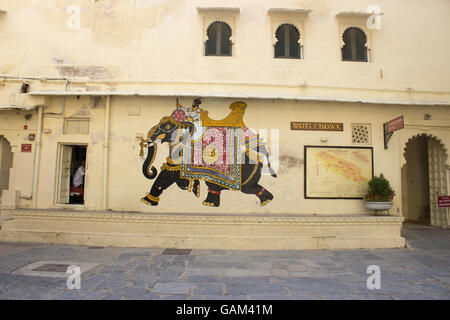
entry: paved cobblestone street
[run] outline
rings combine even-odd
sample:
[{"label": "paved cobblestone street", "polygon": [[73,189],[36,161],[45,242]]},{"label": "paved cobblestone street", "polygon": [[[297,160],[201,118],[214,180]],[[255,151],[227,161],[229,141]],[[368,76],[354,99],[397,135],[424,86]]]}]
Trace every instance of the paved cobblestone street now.
[{"label": "paved cobblestone street", "polygon": [[[403,234],[407,240],[407,248],[397,249],[351,250],[266,251],[192,250],[189,255],[162,255],[164,249],[144,248],[106,248],[79,246],[13,243],[0,243],[0,299],[49,299],[53,300],[68,299],[101,299],[105,300],[132,299],[179,299],[198,300],[233,299],[242,300],[265,299],[269,300],[318,299],[450,299],[450,231],[414,224],[405,224]],[[68,290],[66,278],[58,278],[11,274],[15,270],[37,261],[50,261],[95,263],[99,265],[81,275],[81,289]],[[381,270],[381,289],[367,290],[366,281],[369,276],[366,272],[368,265],[378,265]]]}]

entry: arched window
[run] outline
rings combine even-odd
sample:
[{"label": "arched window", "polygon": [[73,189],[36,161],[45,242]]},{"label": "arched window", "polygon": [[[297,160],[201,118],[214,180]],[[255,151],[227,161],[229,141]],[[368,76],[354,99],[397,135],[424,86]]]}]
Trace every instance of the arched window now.
[{"label": "arched window", "polygon": [[276,32],[276,36],[277,42],[275,45],[275,58],[289,58],[300,59],[301,55],[299,42],[300,34],[298,30],[293,25],[289,24],[284,24],[279,26]]},{"label": "arched window", "polygon": [[366,62],[368,61],[367,56],[367,46],[366,48],[367,39],[366,35],[361,29],[354,27],[350,27],[344,32],[343,37],[344,45],[342,48],[342,61],[359,61]]},{"label": "arched window", "polygon": [[207,32],[208,39],[205,44],[205,56],[232,56],[232,43],[230,39],[232,32],[231,28],[224,22],[214,22],[208,27]]},{"label": "arched window", "polygon": [[9,142],[2,136],[0,136],[0,197],[1,195],[3,190],[7,190],[9,185],[9,178],[10,170],[12,166],[13,156],[11,150],[11,146]]}]

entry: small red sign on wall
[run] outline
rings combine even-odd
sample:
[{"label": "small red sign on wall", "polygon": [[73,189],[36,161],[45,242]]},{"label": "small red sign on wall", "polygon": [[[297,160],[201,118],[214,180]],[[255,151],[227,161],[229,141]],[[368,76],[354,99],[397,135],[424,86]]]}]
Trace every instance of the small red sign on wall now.
[{"label": "small red sign on wall", "polygon": [[404,120],[403,116],[398,117],[386,123],[385,124],[385,134],[388,134],[393,132],[404,128]]},{"label": "small red sign on wall", "polygon": [[438,201],[438,207],[450,207],[450,196],[439,196],[437,197]]},{"label": "small red sign on wall", "polygon": [[30,144],[22,144],[21,147],[21,152],[32,152],[32,145]]}]

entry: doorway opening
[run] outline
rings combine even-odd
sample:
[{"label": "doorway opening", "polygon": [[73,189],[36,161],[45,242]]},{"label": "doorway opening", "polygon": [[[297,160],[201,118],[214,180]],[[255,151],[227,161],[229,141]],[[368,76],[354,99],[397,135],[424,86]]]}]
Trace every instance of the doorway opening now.
[{"label": "doorway opening", "polygon": [[85,193],[85,173],[86,163],[87,145],[60,145],[59,160],[59,175],[57,203],[60,204],[65,204],[84,205]]},{"label": "doorway opening", "polygon": [[13,156],[10,144],[3,136],[0,136],[0,204],[1,202],[2,194],[3,190],[7,190],[9,187],[9,176],[13,161]]},{"label": "doorway opening", "polygon": [[448,179],[447,152],[441,141],[432,136],[422,134],[411,138],[406,144],[404,156],[406,160],[406,164],[402,169],[402,203],[404,214],[406,220],[433,226],[444,227],[448,227],[450,222],[446,208],[440,208],[437,203],[437,196],[448,194]]}]

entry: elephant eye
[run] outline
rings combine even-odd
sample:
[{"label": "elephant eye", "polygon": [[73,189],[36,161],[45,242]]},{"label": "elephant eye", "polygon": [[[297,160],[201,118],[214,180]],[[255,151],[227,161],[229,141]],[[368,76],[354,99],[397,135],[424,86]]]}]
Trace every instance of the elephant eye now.
[{"label": "elephant eye", "polygon": [[170,124],[166,124],[165,129],[165,130],[169,130],[170,128]]}]

